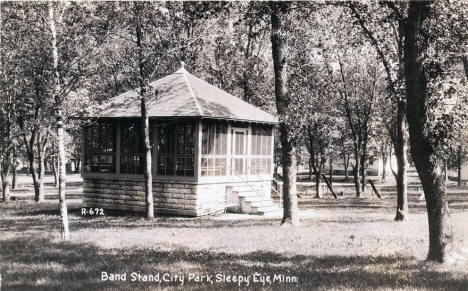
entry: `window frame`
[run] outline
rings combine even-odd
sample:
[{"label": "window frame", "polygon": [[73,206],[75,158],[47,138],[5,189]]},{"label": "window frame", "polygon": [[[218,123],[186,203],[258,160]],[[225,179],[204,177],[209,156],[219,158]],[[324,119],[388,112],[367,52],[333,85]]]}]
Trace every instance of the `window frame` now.
[{"label": "window frame", "polygon": [[[144,141],[142,125],[139,119],[133,120],[124,120],[119,122],[119,128],[120,132],[119,139],[120,144],[119,151],[119,170],[118,174],[125,175],[136,175],[140,176],[144,174],[145,166],[146,162],[145,157]],[[124,141],[125,137],[125,128],[130,125],[133,125],[134,129],[133,133],[133,148],[129,147],[130,151],[124,150],[125,146],[126,146]],[[123,163],[123,159],[131,157],[130,160],[135,160],[135,157],[139,157],[141,159],[138,161],[134,161],[132,171],[128,171],[131,167],[132,162]],[[150,143],[152,139],[152,128],[151,125],[149,129],[150,133]],[[126,171],[122,171],[124,167],[122,166],[127,163]],[[137,140],[139,137],[139,141]]]},{"label": "window frame", "polygon": [[[201,136],[200,163],[200,177],[221,177],[230,176],[229,159],[229,129],[230,127],[228,122],[223,120],[201,120],[200,124],[201,128],[200,132]],[[212,143],[212,151],[209,151],[207,146],[205,152],[205,140],[210,146]],[[204,134],[204,128],[206,124],[208,135]],[[210,136],[213,136],[213,140],[210,142]],[[217,140],[221,140],[220,144]]]},{"label": "window frame", "polygon": [[[167,125],[171,125],[170,121],[164,122],[166,123],[160,122],[155,126],[156,135],[157,137],[155,151],[155,160],[153,157],[154,168],[153,166],[153,171],[157,177],[163,180],[171,179],[174,180],[193,180],[197,174],[197,153],[198,129],[197,122],[192,119],[184,119],[172,123],[179,126],[183,125],[184,135],[183,144],[182,148],[185,153],[180,153],[181,145],[180,140],[177,142],[177,137],[183,136],[181,135],[174,134],[168,137]],[[167,160],[162,164],[167,165],[173,162],[174,168],[172,173],[167,173],[167,166],[165,166],[165,173],[161,173],[161,162],[163,158]],[[186,130],[189,125],[191,126],[192,138],[191,140],[192,146],[187,146],[187,139]],[[178,169],[177,164],[179,158],[184,160],[183,170],[183,175],[178,175]],[[163,126],[166,126],[165,139],[160,138],[163,131]],[[165,152],[161,152],[161,147],[164,140],[165,144]],[[167,152],[167,146],[174,149],[174,152]],[[173,126],[175,127],[179,133],[180,127]],[[187,167],[190,163],[191,159],[191,167]]]},{"label": "window frame", "polygon": [[[115,175],[117,172],[117,153],[118,147],[117,142],[117,124],[113,122],[96,120],[89,124],[83,126],[83,146],[82,150],[83,154],[83,163],[82,172],[83,174],[98,175]],[[110,157],[111,161],[110,166],[107,166],[108,171],[103,171],[102,160],[102,156],[106,156],[107,165]],[[105,138],[101,138],[102,130],[101,126],[106,127]],[[112,141],[112,149],[103,150],[103,147],[108,147],[109,141]],[[93,170],[95,157],[97,157],[97,170]],[[103,145],[103,140],[105,140],[105,145]],[[91,134],[88,132],[91,128]]]},{"label": "window frame", "polygon": [[250,133],[251,139],[249,147],[250,148],[249,163],[249,171],[248,175],[259,176],[268,175],[272,175],[273,151],[273,127],[263,124],[252,124]]}]

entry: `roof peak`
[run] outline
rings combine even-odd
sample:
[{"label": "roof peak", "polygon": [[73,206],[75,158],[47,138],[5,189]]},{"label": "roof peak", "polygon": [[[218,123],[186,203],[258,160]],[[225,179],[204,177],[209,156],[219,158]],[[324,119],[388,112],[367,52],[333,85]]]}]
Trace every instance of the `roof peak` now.
[{"label": "roof peak", "polygon": [[179,69],[174,73],[188,73],[185,69],[185,62],[183,61],[180,62],[181,65],[180,69]]}]

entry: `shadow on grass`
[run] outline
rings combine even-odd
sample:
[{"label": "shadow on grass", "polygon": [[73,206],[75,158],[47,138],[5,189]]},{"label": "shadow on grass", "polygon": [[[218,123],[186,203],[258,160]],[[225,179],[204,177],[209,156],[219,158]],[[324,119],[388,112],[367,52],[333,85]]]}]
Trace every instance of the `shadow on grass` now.
[{"label": "shadow on grass", "polygon": [[[200,230],[214,228],[240,228],[262,226],[276,226],[280,224],[280,218],[252,217],[245,216],[241,218],[233,217],[226,219],[221,219],[214,217],[191,218],[177,217],[165,215],[158,215],[155,219],[150,221],[146,220],[144,214],[131,212],[112,210],[104,210],[104,216],[88,215],[81,215],[81,203],[70,203],[68,206],[70,225],[70,230],[75,231],[92,228],[95,229],[102,229],[116,227],[125,229],[142,228],[195,228]],[[0,230],[20,232],[27,231],[47,231],[51,229],[57,229],[60,225],[60,217],[58,203],[48,202],[38,204],[34,203],[12,203],[8,206],[0,205],[2,211],[6,210],[6,213],[0,213]],[[360,213],[372,213],[381,212],[389,215],[388,219],[381,216],[361,216],[357,219],[353,219],[343,218],[343,213],[338,213],[336,218],[314,218],[313,223],[327,223],[331,222],[344,223],[367,223],[392,221],[393,212],[394,207],[386,209],[380,209],[367,205],[369,207],[356,207],[341,205],[332,205],[328,203],[316,206],[317,209],[326,210],[332,210],[355,209],[360,211]],[[411,214],[415,214],[421,212],[426,212],[425,208],[411,208]],[[306,217],[303,221],[303,226],[307,226],[309,220]]]},{"label": "shadow on grass", "polygon": [[[256,252],[240,255],[202,251],[194,251],[183,249],[160,250],[156,249],[101,249],[90,243],[78,243],[71,241],[59,241],[48,238],[37,238],[29,236],[20,236],[0,241],[0,254],[2,258],[0,265],[4,289],[9,290],[104,290],[134,290],[169,287],[182,290],[231,289],[238,287],[236,283],[199,284],[192,282],[187,282],[182,286],[177,282],[159,284],[155,282],[130,282],[130,273],[153,274],[159,273],[183,274],[187,277],[189,273],[201,274],[252,275],[256,273],[267,275],[281,274],[298,277],[298,283],[283,283],[275,282],[265,288],[280,290],[296,288],[303,289],[361,289],[372,290],[377,288],[392,289],[398,288],[468,290],[468,278],[447,272],[428,270],[423,262],[417,262],[414,258],[395,256],[363,257],[329,256],[320,257],[310,256],[287,256],[270,252]],[[100,281],[101,271],[112,273],[127,273],[127,281],[121,282]],[[263,285],[251,282],[249,289],[261,289]]]},{"label": "shadow on grass", "polygon": [[[229,227],[230,228],[240,228],[252,226],[279,225],[280,219],[276,218],[246,219],[228,219],[224,220],[213,217],[192,218],[188,217],[178,217],[166,215],[157,215],[155,219],[150,221],[146,220],[144,214],[140,213],[112,210],[104,210],[104,216],[88,215],[81,215],[82,206],[78,203],[68,205],[68,209],[70,225],[70,230],[75,231],[92,228],[95,229],[103,229],[111,227],[128,228],[132,229],[141,227],[146,228],[187,228],[187,227],[200,229]],[[0,205],[6,213],[0,214],[0,230],[19,232],[34,230],[35,231],[47,231],[51,229],[57,229],[60,224],[60,215],[57,203],[47,202],[38,204],[32,203],[11,203],[8,205]]]}]

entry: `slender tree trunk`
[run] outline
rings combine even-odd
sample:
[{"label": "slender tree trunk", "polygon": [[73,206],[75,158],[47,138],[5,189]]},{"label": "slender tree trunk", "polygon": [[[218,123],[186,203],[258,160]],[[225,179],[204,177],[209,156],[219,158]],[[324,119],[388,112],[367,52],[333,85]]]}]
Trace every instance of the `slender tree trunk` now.
[{"label": "slender tree trunk", "polygon": [[144,174],[145,182],[145,187],[146,209],[147,219],[151,219],[154,218],[153,193],[152,192],[152,176],[151,169],[152,165],[151,154],[151,150],[149,134],[149,121],[147,112],[146,107],[145,99],[146,98],[142,97],[141,102],[141,109],[144,137],[145,159],[145,170]]},{"label": "slender tree trunk", "polygon": [[42,141],[41,136],[42,135],[39,135],[37,141],[37,149],[38,157],[37,155],[38,161],[38,177],[37,181],[38,183],[37,187],[36,185],[34,186],[38,188],[38,196],[36,200],[36,202],[41,202],[45,200],[44,193],[44,185],[45,167],[45,163],[44,150],[41,146]]},{"label": "slender tree trunk", "polygon": [[12,174],[12,187],[10,188],[14,189],[12,190],[17,189],[17,170],[16,165],[13,165]]},{"label": "slender tree trunk", "polygon": [[76,174],[80,173],[81,159],[79,158],[78,157],[75,161],[75,172]]},{"label": "slender tree trunk", "polygon": [[448,163],[446,158],[444,161],[444,173],[445,181],[448,182],[449,180],[448,167]]},{"label": "slender tree trunk", "polygon": [[333,160],[331,157],[329,160],[329,178],[330,186],[334,185],[333,184]]},{"label": "slender tree trunk", "polygon": [[[271,16],[271,22],[272,26],[271,31],[272,52],[274,68],[275,90],[276,105],[280,120],[286,116],[289,112],[288,108],[289,100],[287,89],[287,72],[286,68],[287,64],[285,47],[286,43],[283,18],[286,11],[287,3],[280,2],[270,4],[272,9]],[[282,224],[291,224],[295,225],[299,224],[297,200],[296,171],[296,145],[291,133],[291,130],[285,121],[281,121],[279,128],[282,148],[283,186],[283,215]]]},{"label": "slender tree trunk", "polygon": [[349,155],[345,154],[344,157],[344,164],[345,178],[345,182],[348,182],[349,180],[349,175],[348,171],[349,165]]},{"label": "slender tree trunk", "polygon": [[54,177],[54,187],[57,188],[58,188],[59,184],[58,174],[58,170],[57,170],[59,166],[58,163],[58,159],[57,159],[54,157],[52,157],[51,166]]},{"label": "slender tree trunk", "polygon": [[41,202],[45,199],[43,195],[40,181],[39,182],[40,178],[38,175],[38,171],[36,168],[35,163],[34,144],[33,146],[35,136],[33,135],[32,134],[30,142],[28,143],[25,136],[23,136],[26,148],[27,148],[27,153],[29,164],[28,170],[31,175],[33,181],[34,193],[34,198],[36,202]]},{"label": "slender tree trunk", "polygon": [[[395,171],[392,159],[392,152],[390,152],[390,156],[389,163],[391,172],[395,179],[396,180],[398,179],[398,175],[396,169]],[[395,147],[396,147],[396,144],[392,145]],[[395,153],[395,157],[396,159],[396,155]]]},{"label": "slender tree trunk", "polygon": [[315,172],[316,192],[316,198],[322,198],[323,196],[321,184],[321,171],[316,171],[318,172]]},{"label": "slender tree trunk", "polygon": [[151,148],[149,134],[149,120],[146,105],[146,98],[148,93],[147,78],[145,75],[143,60],[143,39],[141,19],[142,7],[140,3],[135,3],[136,31],[136,40],[138,51],[139,77],[141,109],[141,119],[143,131],[145,156],[145,165],[144,176],[146,207],[146,215],[147,219],[154,219],[154,214],[153,195],[152,188],[152,175],[151,170],[152,166],[151,153]]},{"label": "slender tree trunk", "polygon": [[462,182],[461,172],[462,164],[462,146],[460,145],[458,146],[457,155],[457,185],[460,186],[461,186]]},{"label": "slender tree trunk", "polygon": [[7,203],[8,202],[10,201],[10,166],[8,162],[9,161],[3,161],[4,165],[3,165],[1,174],[2,184],[3,201]]},{"label": "slender tree trunk", "polygon": [[312,154],[309,159],[309,179],[312,180],[313,172],[314,174],[312,163]]},{"label": "slender tree trunk", "polygon": [[10,197],[10,184],[9,177],[2,177],[2,183],[3,201],[5,202],[9,202],[11,198]]},{"label": "slender tree trunk", "polygon": [[38,198],[37,202],[40,202],[45,200],[44,193],[44,186],[45,172],[44,153],[43,154],[42,150],[39,150],[38,159],[38,169],[39,171],[38,176],[39,200]]},{"label": "slender tree trunk", "polygon": [[17,188],[17,164],[18,156],[16,147],[17,146],[13,147],[13,154],[12,171],[12,182],[11,189],[13,189],[13,190]]},{"label": "slender tree trunk", "polygon": [[275,154],[274,161],[275,161],[274,164],[274,177],[277,178],[278,176],[278,174],[279,160],[276,156]]},{"label": "slender tree trunk", "polygon": [[464,65],[464,70],[466,78],[468,78],[468,54],[464,54],[462,57],[463,67]]},{"label": "slender tree trunk", "polygon": [[16,164],[14,161],[12,168],[12,182],[11,189],[13,190],[17,189],[17,171]]},{"label": "slender tree trunk", "polygon": [[59,169],[59,186],[58,190],[59,194],[59,200],[60,212],[62,220],[61,232],[61,236],[64,240],[69,238],[69,229],[68,214],[66,200],[66,159],[64,141],[64,136],[63,117],[61,96],[59,96],[61,90],[60,87],[60,80],[58,64],[57,36],[53,3],[49,3],[49,13],[50,27],[52,38],[51,45],[52,43],[52,54],[54,77],[54,81],[53,94],[54,98],[57,132],[58,158],[60,166]]},{"label": "slender tree trunk", "polygon": [[422,184],[425,196],[429,223],[429,250],[427,259],[433,261],[444,262],[450,250],[450,244],[453,239],[448,214],[448,207],[445,183],[440,159],[430,138],[425,134],[427,110],[427,103],[428,95],[426,74],[423,63],[426,59],[426,50],[429,39],[421,32],[422,24],[430,12],[430,1],[415,1],[409,3],[408,16],[405,26],[404,59],[406,93],[407,97],[407,111],[412,113],[407,115],[410,137],[411,153]]},{"label": "slender tree trunk", "polygon": [[61,234],[62,238],[67,239],[69,238],[69,228],[67,208],[66,199],[66,159],[64,143],[64,132],[62,116],[62,111],[57,112],[57,133],[59,156],[59,161],[60,165],[59,170],[59,187],[58,189],[59,195],[60,211],[62,219],[62,232]]},{"label": "slender tree trunk", "polygon": [[361,185],[362,193],[366,193],[367,175],[367,164],[368,160],[367,147],[367,141],[365,141],[362,146],[363,147],[362,150],[361,165],[360,169],[361,179]]},{"label": "slender tree trunk", "polygon": [[[407,184],[407,158],[406,154],[397,154],[396,157],[398,166],[396,183],[397,185],[397,207],[396,212],[395,221],[408,221],[408,207]],[[404,147],[406,151],[406,143]]]},{"label": "slender tree trunk", "polygon": [[407,184],[407,169],[408,165],[407,154],[407,143],[408,143],[406,122],[405,121],[406,109],[406,105],[403,101],[399,101],[398,103],[396,124],[397,128],[397,133],[395,147],[395,155],[397,162],[397,174],[396,178],[397,190],[397,207],[396,212],[395,221],[408,221],[408,207]]},{"label": "slender tree trunk", "polygon": [[386,153],[383,153],[382,158],[382,170],[381,181],[383,184],[386,180],[386,176],[387,174],[386,169],[388,161],[388,157]]},{"label": "slender tree trunk", "polygon": [[[7,102],[6,113],[6,120],[1,120],[6,122],[1,125],[5,126],[5,131],[1,141],[0,147],[1,146],[4,148],[5,152],[3,152],[1,159],[1,172],[0,174],[2,182],[2,191],[3,201],[6,203],[10,201],[10,182],[9,180],[11,164],[11,152],[8,148],[11,144],[11,119],[11,112],[8,108],[10,104],[10,97],[8,97],[9,101]],[[2,3],[0,3],[0,48],[2,48],[2,33],[3,29],[2,10]],[[3,69],[4,69],[3,60],[4,56],[2,52],[0,55],[0,76],[3,80],[5,76]]]},{"label": "slender tree trunk", "polygon": [[40,153],[38,156],[38,166],[37,173],[35,169],[34,168],[34,173],[32,173],[33,181],[35,193],[35,201],[38,202],[42,202],[45,200],[44,197],[44,164],[43,157]]},{"label": "slender tree trunk", "polygon": [[352,167],[354,179],[355,186],[356,192],[356,197],[360,198],[361,196],[361,186],[359,174],[360,164],[360,157],[358,152],[356,148],[354,153],[355,159],[355,163]]}]

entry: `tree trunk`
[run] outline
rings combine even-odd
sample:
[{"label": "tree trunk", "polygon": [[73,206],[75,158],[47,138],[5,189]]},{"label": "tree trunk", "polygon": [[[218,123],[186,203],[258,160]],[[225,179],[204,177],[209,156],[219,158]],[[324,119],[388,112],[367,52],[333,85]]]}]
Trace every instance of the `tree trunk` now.
[{"label": "tree trunk", "polygon": [[348,182],[349,180],[348,167],[349,169],[349,155],[346,155],[345,153],[344,160],[344,164],[345,178],[345,182]]},{"label": "tree trunk", "polygon": [[360,169],[361,179],[361,185],[362,193],[366,193],[367,175],[367,163],[368,159],[367,148],[367,141],[365,141],[362,146],[362,150],[361,165]]},{"label": "tree trunk", "polygon": [[13,153],[12,170],[12,182],[11,189],[13,189],[13,190],[17,188],[17,162],[18,158],[16,146],[14,146],[13,149]]},{"label": "tree trunk", "polygon": [[58,157],[59,163],[59,189],[58,187],[60,212],[62,220],[61,231],[61,236],[64,240],[69,238],[69,229],[68,214],[66,202],[66,160],[64,140],[63,114],[62,111],[62,99],[59,95],[61,90],[60,87],[60,80],[58,62],[57,35],[55,21],[55,12],[53,7],[54,3],[49,3],[49,13],[50,27],[52,39],[51,41],[52,47],[52,56],[54,76],[54,81],[53,94],[54,98],[57,132]]},{"label": "tree trunk", "polygon": [[149,120],[146,108],[145,97],[141,97],[141,113],[142,117],[141,117],[143,125],[144,138],[145,160],[145,170],[144,174],[145,184],[146,211],[147,220],[154,218],[153,194],[152,189],[152,176],[151,169],[152,165],[151,154],[151,148],[149,134]]},{"label": "tree trunk", "polygon": [[329,161],[329,180],[331,187],[333,184],[333,159],[330,158]]},{"label": "tree trunk", "polygon": [[10,166],[8,163],[8,161],[3,161],[4,165],[3,165],[1,174],[2,184],[3,201],[6,203],[10,201],[10,177]]},{"label": "tree trunk", "polygon": [[298,207],[297,203],[296,164],[295,147],[292,142],[288,140],[289,130],[286,129],[287,126],[284,123],[280,125],[281,137],[281,141],[283,149],[282,159],[283,179],[283,218],[281,224],[287,224],[298,225],[299,223]]},{"label": "tree trunk", "polygon": [[[287,64],[285,47],[286,43],[283,19],[287,5],[288,3],[280,2],[270,4],[272,9],[271,16],[271,25],[272,23],[271,33],[272,53],[274,68],[275,91],[276,105],[278,114],[281,120],[289,114],[289,98],[287,90],[287,72],[286,68]],[[299,224],[297,200],[296,171],[296,148],[295,142],[292,136],[292,131],[286,121],[281,121],[279,127],[280,133],[280,139],[282,146],[283,187],[283,215],[282,224],[291,224],[295,225]]]},{"label": "tree trunk", "polygon": [[5,202],[9,202],[10,200],[10,186],[9,177],[2,177],[2,183],[3,201]]},{"label": "tree trunk", "polygon": [[51,166],[54,177],[54,187],[57,188],[58,188],[59,184],[58,176],[58,172],[57,170],[59,166],[58,163],[58,159],[57,159],[54,157],[53,157],[51,162]]},{"label": "tree trunk", "polygon": [[16,162],[14,162],[12,172],[12,187],[11,187],[13,190],[17,188],[17,171]]},{"label": "tree trunk", "polygon": [[79,158],[75,160],[75,172],[76,174],[80,173],[81,159]]},{"label": "tree trunk", "polygon": [[27,150],[27,153],[29,164],[28,170],[31,175],[33,181],[34,193],[34,198],[36,202],[41,202],[44,200],[44,196],[42,192],[42,187],[40,187],[41,184],[35,164],[34,144],[33,146],[35,136],[33,135],[32,134],[31,139],[29,143],[28,143],[25,135],[23,135],[23,139]]},{"label": "tree trunk", "polygon": [[386,173],[387,175],[386,169],[388,161],[388,157],[385,152],[384,154],[383,152],[382,159],[382,169],[381,182],[384,183],[385,183],[386,179]]},{"label": "tree trunk", "polygon": [[397,190],[397,207],[396,212],[395,221],[406,221],[408,218],[408,207],[407,184],[407,168],[408,164],[407,155],[407,129],[405,121],[406,109],[406,105],[403,101],[399,101],[397,111],[397,135],[395,141],[395,155],[397,162],[397,174],[396,178]]},{"label": "tree trunk", "polygon": [[321,173],[322,172],[318,171],[316,172],[315,173],[316,191],[316,198],[322,198],[323,196],[321,184]]},{"label": "tree trunk", "polygon": [[143,60],[144,58],[143,53],[143,39],[141,19],[142,10],[143,8],[140,3],[135,3],[136,31],[136,41],[138,52],[139,75],[138,77],[140,88],[141,115],[141,119],[143,131],[145,158],[144,180],[145,188],[146,212],[146,219],[154,219],[154,213],[153,196],[152,187],[152,175],[151,170],[152,166],[151,153],[151,148],[149,134],[149,120],[146,105],[146,96],[148,93],[147,78],[145,75]]},{"label": "tree trunk", "polygon": [[42,202],[45,200],[44,197],[44,158],[43,156],[39,151],[38,156],[38,166],[37,173],[33,162],[31,167],[33,168],[34,173],[32,173],[34,190],[35,190],[35,201],[38,202]]},{"label": "tree trunk", "polygon": [[312,180],[313,173],[314,171],[313,172],[312,159],[312,155],[309,159],[309,179]]},{"label": "tree trunk", "polygon": [[354,152],[355,158],[355,164],[353,165],[352,166],[353,173],[355,186],[356,192],[356,197],[360,198],[361,196],[361,186],[359,174],[360,164],[360,159],[359,154],[355,148],[355,154]]},{"label": "tree trunk", "polygon": [[462,57],[463,67],[464,65],[464,70],[466,78],[468,78],[468,54],[464,54]]},{"label": "tree trunk", "polygon": [[446,158],[444,161],[444,172],[445,182],[448,182],[449,180],[448,167],[448,163]]},{"label": "tree trunk", "polygon": [[440,166],[441,161],[437,154],[432,141],[424,131],[426,129],[427,103],[428,98],[426,73],[423,66],[426,54],[425,49],[429,40],[421,31],[422,24],[430,12],[430,2],[424,1],[409,2],[408,17],[405,25],[404,60],[406,93],[407,97],[407,111],[412,113],[407,115],[410,137],[411,153],[422,184],[425,196],[429,223],[429,245],[428,260],[442,262],[446,260],[450,244],[453,239],[449,224],[447,197],[443,172]]},{"label": "tree trunk", "polygon": [[59,189],[58,187],[59,197],[60,211],[62,219],[62,228],[61,235],[63,239],[69,239],[69,228],[67,208],[66,201],[66,159],[64,143],[64,132],[62,116],[62,112],[58,109],[57,116],[57,138],[59,154],[59,165],[60,163],[59,172]]},{"label": "tree trunk", "polygon": [[41,147],[41,137],[40,139],[38,135],[37,143],[38,161],[38,177],[37,181],[38,185],[35,185],[35,189],[37,186],[37,193],[36,202],[41,202],[45,200],[44,197],[44,190],[43,192],[44,186],[45,167],[45,163],[44,159],[45,159],[43,150]]},{"label": "tree trunk", "polygon": [[279,160],[276,155],[275,153],[274,162],[275,160],[274,165],[274,177],[277,178],[278,176],[278,171],[279,163],[278,159]]},{"label": "tree trunk", "polygon": [[462,182],[461,172],[462,164],[462,146],[460,145],[458,146],[457,155],[457,185],[460,186],[461,186]]}]

